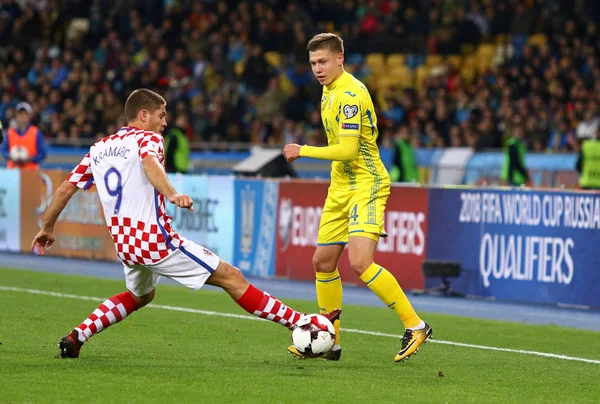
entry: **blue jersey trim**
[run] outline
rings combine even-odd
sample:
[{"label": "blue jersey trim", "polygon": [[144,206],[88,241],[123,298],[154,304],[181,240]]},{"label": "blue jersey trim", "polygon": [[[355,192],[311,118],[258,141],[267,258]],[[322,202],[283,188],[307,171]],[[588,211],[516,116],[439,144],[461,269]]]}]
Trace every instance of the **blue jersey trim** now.
[{"label": "blue jersey trim", "polygon": [[367,285],[367,286],[375,280],[380,274],[383,270],[383,267],[380,267],[379,271],[373,276],[373,278],[366,283]]},{"label": "blue jersey trim", "polygon": [[373,120],[372,118],[371,111],[367,109],[366,112],[366,114],[368,118],[371,125],[372,133],[372,137],[374,134],[375,128],[373,124]]},{"label": "blue jersey trim", "polygon": [[340,276],[338,276],[332,279],[325,280],[321,280],[317,279],[317,282],[324,283],[332,282],[340,279]]},{"label": "blue jersey trim", "polygon": [[171,242],[170,239],[165,229],[161,224],[159,218],[159,209],[158,192],[159,191],[155,190],[155,213],[158,226],[165,239],[165,241],[168,246],[172,251],[177,250]]},{"label": "blue jersey trim", "polygon": [[84,185],[83,189],[87,191],[93,184],[94,182],[93,176],[91,179],[87,181],[88,182]]}]

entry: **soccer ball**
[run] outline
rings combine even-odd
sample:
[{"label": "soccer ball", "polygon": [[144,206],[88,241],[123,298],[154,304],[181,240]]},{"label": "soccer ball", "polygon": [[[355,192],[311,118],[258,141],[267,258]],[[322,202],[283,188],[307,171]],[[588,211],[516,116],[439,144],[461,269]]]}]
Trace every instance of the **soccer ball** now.
[{"label": "soccer ball", "polygon": [[310,314],[304,316],[297,322],[296,327],[292,333],[292,341],[295,348],[305,356],[313,358],[322,356],[331,350],[334,345],[336,336],[334,326],[325,316],[318,314]]},{"label": "soccer ball", "polygon": [[29,156],[28,149],[23,146],[15,146],[10,149],[10,159],[15,162],[18,163],[26,162],[28,160]]}]

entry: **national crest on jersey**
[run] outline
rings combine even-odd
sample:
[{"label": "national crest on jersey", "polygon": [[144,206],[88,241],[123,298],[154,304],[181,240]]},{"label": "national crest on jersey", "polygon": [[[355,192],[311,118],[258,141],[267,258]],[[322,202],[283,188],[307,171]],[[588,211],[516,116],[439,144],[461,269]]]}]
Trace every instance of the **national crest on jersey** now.
[{"label": "national crest on jersey", "polygon": [[115,245],[117,256],[127,265],[139,264],[143,265],[154,264],[165,258],[186,240],[176,233],[171,225],[173,219],[167,214],[165,198],[155,190],[146,177],[142,163],[143,158],[150,155],[156,156],[164,167],[164,140],[160,134],[131,127],[123,127],[115,134],[104,138],[94,144],[78,166],[74,168],[67,180],[76,186],[86,190],[95,184],[102,204],[106,222]]}]

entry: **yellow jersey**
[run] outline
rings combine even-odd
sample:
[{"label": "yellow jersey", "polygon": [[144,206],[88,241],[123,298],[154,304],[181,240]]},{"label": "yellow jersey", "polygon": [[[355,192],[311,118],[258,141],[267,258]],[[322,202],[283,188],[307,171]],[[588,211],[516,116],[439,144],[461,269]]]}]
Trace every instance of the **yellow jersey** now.
[{"label": "yellow jersey", "polygon": [[321,101],[321,117],[329,145],[338,144],[341,136],[359,137],[359,149],[357,157],[351,161],[333,161],[331,173],[331,187],[345,190],[368,189],[390,183],[389,175],[381,159],[376,141],[378,136],[377,119],[371,97],[365,85],[349,73],[345,72],[329,86],[324,86]]}]

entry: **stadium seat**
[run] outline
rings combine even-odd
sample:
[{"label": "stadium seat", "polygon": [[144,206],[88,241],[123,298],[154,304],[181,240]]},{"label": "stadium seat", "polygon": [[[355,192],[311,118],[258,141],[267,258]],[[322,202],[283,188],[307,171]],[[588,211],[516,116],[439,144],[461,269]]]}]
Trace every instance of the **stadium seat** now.
[{"label": "stadium seat", "polygon": [[347,64],[351,64],[358,65],[363,64],[364,60],[364,58],[362,54],[357,53],[353,53],[348,55],[345,59],[345,63]]},{"label": "stadium seat", "polygon": [[371,87],[375,89],[379,95],[384,93],[386,89],[395,84],[393,78],[392,78],[388,76],[382,76],[378,78],[376,79],[378,80],[373,80]]},{"label": "stadium seat", "polygon": [[240,77],[243,75],[245,68],[245,61],[243,60],[236,62],[234,66],[234,71],[237,76]]},{"label": "stadium seat", "polygon": [[434,67],[443,64],[443,56],[442,56],[438,54],[431,54],[427,56],[425,60],[425,65],[428,67]]},{"label": "stadium seat", "polygon": [[281,66],[281,55],[277,52],[269,51],[271,52],[265,52],[264,56],[265,56],[266,61],[273,67],[278,68]]},{"label": "stadium seat", "polygon": [[476,50],[476,46],[470,43],[465,43],[467,44],[463,44],[460,46],[461,54],[464,56],[468,56],[473,54]]},{"label": "stadium seat", "polygon": [[425,55],[417,54],[407,54],[406,57],[405,61],[405,65],[414,70],[417,67],[421,65],[425,64]]},{"label": "stadium seat", "polygon": [[530,36],[528,39],[528,44],[534,46],[539,46],[547,44],[548,40],[548,38],[543,34],[537,34]]},{"label": "stadium seat", "polygon": [[480,59],[485,58],[490,59],[490,61],[493,57],[495,53],[495,45],[489,44],[482,44],[478,47],[477,52],[477,54]]},{"label": "stadium seat", "polygon": [[414,76],[412,70],[406,66],[398,66],[391,70],[389,76],[393,83],[403,88],[414,88]]},{"label": "stadium seat", "polygon": [[405,62],[405,56],[402,54],[392,54],[387,57],[386,61],[388,69],[392,69],[399,66],[404,66]]},{"label": "stadium seat", "polygon": [[373,73],[379,73],[385,70],[385,59],[383,53],[372,53],[367,55],[365,59],[365,63]]},{"label": "stadium seat", "polygon": [[478,60],[477,56],[476,55],[472,55],[464,58],[463,59],[463,66],[466,66],[473,67],[477,66]]},{"label": "stadium seat", "polygon": [[290,79],[286,74],[280,74],[279,77],[280,89],[286,96],[290,96],[294,87],[294,85]]},{"label": "stadium seat", "polygon": [[[401,85],[403,81],[403,77],[405,74],[402,68],[395,68],[395,69],[388,71],[386,75],[382,76],[378,81],[383,84],[386,80],[390,82],[391,84],[400,86]],[[384,88],[386,87],[381,87]]]},{"label": "stadium seat", "polygon": [[463,62],[463,60],[462,56],[458,55],[450,55],[446,57],[446,61],[449,65],[453,66],[456,70],[460,70],[462,66]]},{"label": "stadium seat", "polygon": [[421,66],[417,67],[416,72],[416,85],[419,90],[423,88],[424,83],[428,76],[429,75],[430,67],[423,65],[425,66]]},{"label": "stadium seat", "polygon": [[506,45],[510,42],[510,38],[509,35],[505,34],[498,34],[495,38],[495,42],[498,46],[502,46]]},{"label": "stadium seat", "polygon": [[467,65],[463,66],[460,72],[460,76],[463,81],[468,84],[472,83],[474,79],[476,74],[476,70],[474,66],[470,66]]},{"label": "stadium seat", "polygon": [[478,58],[477,69],[477,73],[480,74],[484,74],[492,65],[493,59],[484,58],[480,58],[479,60]]}]

